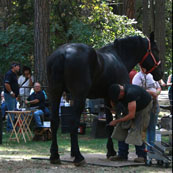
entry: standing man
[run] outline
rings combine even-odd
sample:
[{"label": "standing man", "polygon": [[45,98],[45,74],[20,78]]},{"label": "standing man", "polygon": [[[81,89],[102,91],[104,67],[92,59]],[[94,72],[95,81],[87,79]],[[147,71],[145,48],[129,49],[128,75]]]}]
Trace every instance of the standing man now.
[{"label": "standing man", "polygon": [[[11,110],[15,110],[16,106],[16,98],[17,98],[19,93],[19,89],[17,77],[17,73],[19,72],[20,68],[20,67],[19,63],[15,62],[14,61],[11,65],[11,69],[5,74],[4,85],[4,93],[5,101],[7,105],[7,109],[10,111]],[[12,126],[11,122],[9,118],[9,116],[8,115],[7,124],[7,130],[8,132],[12,130]],[[11,115],[12,120],[14,121],[14,115]]]},{"label": "standing man", "polygon": [[129,74],[130,82],[131,85],[132,83],[132,81],[134,77],[137,73],[138,72],[134,69],[132,69]]},{"label": "standing man", "polygon": [[[152,109],[151,107],[150,122],[147,131],[147,142],[151,145],[153,146],[155,141],[156,128],[158,116],[160,110],[158,101],[158,97],[161,92],[161,88],[158,81],[157,83],[153,78],[152,74],[146,74],[146,69],[141,67],[140,70],[141,71],[137,73],[133,79],[132,84],[137,85],[143,88],[151,95],[153,102]],[[149,149],[150,149],[150,147],[146,147]]]},{"label": "standing man", "polygon": [[138,86],[134,85],[124,85],[124,86],[116,84],[114,84],[110,87],[109,92],[109,96],[111,100],[111,104],[113,108],[114,107],[119,103],[123,105],[126,110],[124,113],[124,115],[115,120],[111,121],[109,125],[112,126],[116,126],[113,131],[112,138],[114,138],[118,140],[118,156],[114,156],[109,160],[116,161],[120,161],[127,160],[128,158],[128,154],[129,144],[134,144],[136,149],[136,153],[138,157],[133,161],[138,162],[143,162],[146,160],[146,156],[145,147],[144,141],[146,137],[146,132],[149,122],[151,106],[152,106],[151,96],[142,88]]},{"label": "standing man", "polygon": [[22,74],[23,73],[18,79],[18,83],[20,87],[19,93],[20,97],[20,107],[24,107],[25,105],[25,100],[29,97],[31,88],[29,88],[33,86],[33,82],[34,80],[32,74],[31,76],[31,71],[30,67],[24,66],[22,70]]}]

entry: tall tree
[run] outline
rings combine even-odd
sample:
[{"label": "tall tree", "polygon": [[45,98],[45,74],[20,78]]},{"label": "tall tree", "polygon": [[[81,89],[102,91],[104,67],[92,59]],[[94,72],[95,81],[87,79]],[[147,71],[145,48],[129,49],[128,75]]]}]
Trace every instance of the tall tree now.
[{"label": "tall tree", "polygon": [[34,40],[35,44],[34,47],[34,51],[35,77],[36,81],[39,81],[42,85],[46,85],[47,84],[46,65],[46,60],[48,55],[49,57],[50,49],[50,36],[49,17],[49,12],[50,8],[49,4],[49,0],[35,0],[34,3]]},{"label": "tall tree", "polygon": [[162,62],[162,66],[164,71],[165,57],[165,0],[155,0],[155,34],[157,42],[158,47],[160,52],[160,58]]},{"label": "tall tree", "polygon": [[149,10],[148,6],[149,0],[143,0],[143,21],[142,19],[143,25],[142,23],[143,27],[143,33],[148,36],[149,36],[149,20],[150,22],[149,17]]},{"label": "tall tree", "polygon": [[155,5],[154,1],[156,0],[150,0],[150,29],[151,31],[155,31],[155,6],[154,3]]},{"label": "tall tree", "polygon": [[135,18],[135,0],[123,0],[123,7],[124,15],[128,16],[126,17],[133,19],[131,18]]},{"label": "tall tree", "polygon": [[143,31],[145,35],[149,36],[150,32],[153,31],[154,31],[155,35],[155,38],[157,42],[158,48],[160,52],[160,58],[162,62],[162,66],[164,71],[165,55],[165,0],[143,0]]}]

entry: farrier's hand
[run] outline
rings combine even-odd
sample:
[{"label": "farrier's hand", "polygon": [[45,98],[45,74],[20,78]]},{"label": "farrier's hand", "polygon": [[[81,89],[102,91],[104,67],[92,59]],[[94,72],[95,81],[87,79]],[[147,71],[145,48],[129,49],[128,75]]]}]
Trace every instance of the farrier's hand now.
[{"label": "farrier's hand", "polygon": [[113,120],[108,124],[111,126],[117,126],[115,125],[119,122],[117,120]]}]

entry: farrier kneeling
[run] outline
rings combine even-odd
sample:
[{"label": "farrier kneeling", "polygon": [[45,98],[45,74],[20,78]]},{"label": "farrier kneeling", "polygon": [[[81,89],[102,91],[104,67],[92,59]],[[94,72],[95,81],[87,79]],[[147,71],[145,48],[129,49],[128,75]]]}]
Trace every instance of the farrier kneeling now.
[{"label": "farrier kneeling", "polygon": [[129,159],[128,158],[128,148],[129,148],[128,144],[134,144],[136,149],[136,153],[138,157],[133,161],[140,162],[144,162],[146,159],[145,145],[144,143],[146,136],[146,131],[149,123],[152,104],[151,96],[142,88],[138,86],[134,85],[125,85],[123,86],[115,84],[110,87],[109,92],[109,96],[111,100],[111,104],[113,108],[114,107],[120,103],[127,109],[127,113],[124,116],[112,121],[111,121],[109,125],[114,126],[115,126],[112,136],[112,138],[114,138],[118,140],[118,147],[119,149],[118,156],[114,156],[113,158],[110,158],[110,160],[120,161]]}]

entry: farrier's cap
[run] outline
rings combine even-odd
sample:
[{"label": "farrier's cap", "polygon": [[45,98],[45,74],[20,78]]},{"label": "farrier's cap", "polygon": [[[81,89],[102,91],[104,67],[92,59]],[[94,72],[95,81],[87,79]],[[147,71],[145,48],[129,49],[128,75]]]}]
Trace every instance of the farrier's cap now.
[{"label": "farrier's cap", "polygon": [[109,88],[108,95],[109,93],[109,98],[115,103],[119,102],[118,101],[118,99],[120,92],[120,86],[117,84],[112,84]]}]

